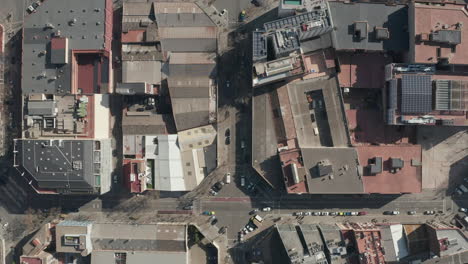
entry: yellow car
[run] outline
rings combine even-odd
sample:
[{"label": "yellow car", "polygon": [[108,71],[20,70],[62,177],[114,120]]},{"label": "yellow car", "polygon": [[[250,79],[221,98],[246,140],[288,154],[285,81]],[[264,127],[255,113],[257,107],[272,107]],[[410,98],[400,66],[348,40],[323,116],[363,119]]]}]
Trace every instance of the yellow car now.
[{"label": "yellow car", "polygon": [[339,217],[340,216],[344,216],[344,212],[338,212]]}]

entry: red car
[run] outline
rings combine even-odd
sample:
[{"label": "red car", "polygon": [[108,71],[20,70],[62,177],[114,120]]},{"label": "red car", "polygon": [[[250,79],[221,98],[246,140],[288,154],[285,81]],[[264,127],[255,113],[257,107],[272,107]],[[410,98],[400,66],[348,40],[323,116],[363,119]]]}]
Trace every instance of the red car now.
[{"label": "red car", "polygon": [[369,213],[365,211],[362,211],[357,214],[359,215],[366,215]]}]

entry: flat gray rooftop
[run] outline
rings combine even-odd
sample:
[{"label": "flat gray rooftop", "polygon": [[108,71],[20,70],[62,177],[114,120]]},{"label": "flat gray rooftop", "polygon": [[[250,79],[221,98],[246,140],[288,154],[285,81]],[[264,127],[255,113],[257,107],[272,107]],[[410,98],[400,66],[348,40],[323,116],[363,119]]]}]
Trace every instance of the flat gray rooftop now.
[{"label": "flat gray rooftop", "polygon": [[[51,37],[55,33],[59,31],[61,37],[68,38],[68,50],[104,50],[105,38],[105,15],[106,1],[102,0],[82,0],[78,1],[50,0],[46,0],[38,7],[36,12],[25,16],[24,23],[23,39],[22,90],[23,94],[32,93],[45,93],[49,94],[64,93],[69,93],[71,89],[71,63],[63,64],[51,64],[49,58]],[[71,51],[68,56],[71,58]],[[41,77],[44,73],[46,77]]]},{"label": "flat gray rooftop", "polygon": [[74,189],[92,189],[95,184],[93,165],[94,161],[93,140],[17,140],[15,148],[18,151],[16,155],[16,163],[20,166],[20,170],[24,170],[36,181],[39,188],[45,188],[49,189],[53,188]]},{"label": "flat gray rooftop", "polygon": [[[408,25],[408,8],[404,5],[386,5],[382,3],[357,3],[329,2],[330,11],[334,28],[333,35],[333,39],[334,45],[337,50],[351,50],[358,49],[384,51],[401,51],[408,50],[409,46],[409,35],[407,31]],[[377,39],[376,34],[375,27],[387,28],[389,32],[389,39]],[[353,33],[355,25],[358,29],[367,27],[364,38],[360,39]],[[360,23],[354,24],[357,22],[365,22],[368,24]]]},{"label": "flat gray rooftop", "polygon": [[292,263],[313,264],[324,264],[328,263],[324,251],[324,247],[322,239],[316,225],[298,225],[298,226],[291,224],[282,224],[280,225],[276,225],[277,230],[285,249]]},{"label": "flat gray rooftop", "polygon": [[[362,179],[358,171],[358,156],[356,150],[353,148],[301,148],[304,165],[306,169],[307,176],[306,176],[309,193],[324,194],[342,193],[343,194],[364,193],[364,187]],[[332,166],[332,177],[328,176],[318,177],[316,170],[317,170],[317,164],[323,161],[328,161]]]},{"label": "flat gray rooftop", "polygon": [[[299,144],[301,148],[319,147],[326,144],[321,144],[317,138],[322,137],[331,137],[332,146],[339,147],[348,146],[349,141],[345,125],[346,117],[344,113],[339,95],[340,89],[336,78],[331,78],[327,79],[315,79],[297,82],[292,83],[288,85],[288,92]],[[311,121],[311,111],[305,94],[312,91],[322,91],[322,97],[317,100],[323,100],[326,114],[325,120],[320,120],[321,116],[318,112],[320,108],[317,103],[315,114],[317,121],[315,124]],[[314,130],[317,126],[319,130],[319,135],[314,137]],[[320,140],[323,142],[328,140]]]},{"label": "flat gray rooftop", "polygon": [[253,119],[252,123],[253,127],[252,132],[252,165],[257,172],[268,182],[274,187],[278,189],[282,188],[284,185],[282,181],[282,174],[279,159],[277,155],[277,145],[272,109],[269,97],[272,96],[268,93],[262,93],[262,94],[254,96],[252,100],[253,108],[252,115],[253,113]]}]

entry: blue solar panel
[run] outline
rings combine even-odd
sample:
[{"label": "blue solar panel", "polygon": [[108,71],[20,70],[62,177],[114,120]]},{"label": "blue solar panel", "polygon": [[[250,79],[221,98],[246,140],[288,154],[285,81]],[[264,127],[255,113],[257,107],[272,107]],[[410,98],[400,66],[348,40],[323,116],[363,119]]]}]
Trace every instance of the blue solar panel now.
[{"label": "blue solar panel", "polygon": [[401,112],[410,114],[411,113],[427,113],[432,111],[432,80],[430,75],[402,75],[402,91]]}]

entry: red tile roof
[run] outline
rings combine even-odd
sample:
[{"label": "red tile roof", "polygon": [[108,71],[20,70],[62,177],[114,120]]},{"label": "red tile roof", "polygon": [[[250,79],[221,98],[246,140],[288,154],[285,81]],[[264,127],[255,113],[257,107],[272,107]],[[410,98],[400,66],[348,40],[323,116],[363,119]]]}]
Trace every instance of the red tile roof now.
[{"label": "red tile roof", "polygon": [[356,109],[350,109],[346,110],[346,114],[349,124],[348,124],[351,134],[351,140],[353,145],[357,145],[373,143],[390,144],[395,144],[408,143],[414,131],[414,127],[410,127],[388,126],[383,123],[383,116],[382,112],[376,110],[361,108]]},{"label": "red tile roof", "polygon": [[65,49],[66,47],[66,38],[62,37],[55,37],[51,39],[51,48],[52,50],[59,49]]},{"label": "red tile roof", "polygon": [[[414,20],[415,36],[416,41],[414,44],[414,59],[416,63],[437,63],[437,51],[439,48],[441,57],[448,57],[451,64],[466,64],[468,61],[468,36],[464,27],[461,37],[461,43],[456,46],[455,52],[452,52],[451,48],[444,45],[438,45],[431,42],[427,42],[419,41],[421,34],[429,34],[434,31],[442,29],[454,29],[455,25],[459,23],[468,24],[468,13],[464,5],[458,4],[449,4],[437,5],[415,4]],[[448,28],[441,28],[447,24]]]},{"label": "red tile roof", "polygon": [[43,263],[41,259],[40,258],[30,257],[21,257],[21,263],[28,264],[41,264]]},{"label": "red tile roof", "polygon": [[121,42],[124,43],[128,43],[143,42],[144,40],[144,38],[145,30],[130,30],[127,32],[123,32],[121,38]]},{"label": "red tile roof", "polygon": [[341,87],[358,88],[382,88],[385,82],[384,77],[385,65],[391,62],[390,58],[386,57],[382,54],[373,53],[359,54],[344,52],[339,52],[338,56],[341,71],[338,75],[339,82]]},{"label": "red tile roof", "polygon": [[[422,157],[421,145],[395,145],[393,146],[360,146],[356,147],[358,154],[360,165],[365,168],[369,163],[369,160],[375,157],[381,157],[383,162],[383,172],[376,175],[370,175],[366,169],[362,170],[364,171],[363,179],[365,192],[370,193],[393,194],[402,193],[417,193],[421,192],[422,184],[422,174],[421,167],[411,166],[411,160],[413,159],[421,163]],[[390,158],[401,158],[404,162],[404,167],[395,173],[390,172]]]},{"label": "red tile roof", "polygon": [[[145,161],[144,160],[128,159],[124,159],[123,162],[124,175],[124,179],[126,186],[130,191],[132,193],[139,193],[143,192],[146,188],[145,187],[141,185],[146,184],[146,183],[138,178],[138,174],[139,172],[134,170],[134,165],[140,163],[144,163]],[[132,182],[132,174],[134,175],[134,179]]]}]

